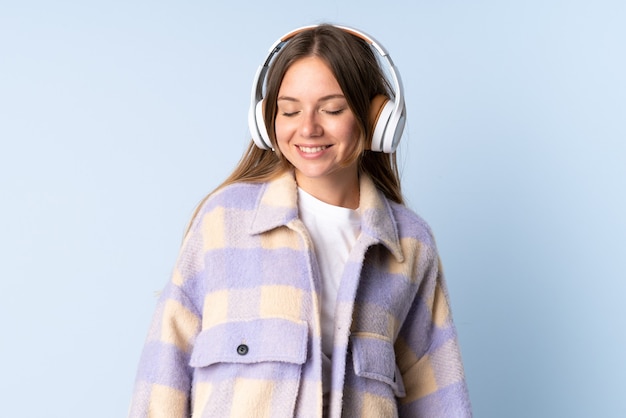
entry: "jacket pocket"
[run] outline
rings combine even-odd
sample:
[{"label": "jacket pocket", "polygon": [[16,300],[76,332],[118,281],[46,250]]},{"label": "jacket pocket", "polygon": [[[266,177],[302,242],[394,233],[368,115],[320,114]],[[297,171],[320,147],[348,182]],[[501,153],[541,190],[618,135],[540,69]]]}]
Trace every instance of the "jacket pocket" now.
[{"label": "jacket pocket", "polygon": [[194,369],[194,379],[192,397],[192,417],[244,417],[261,416],[275,418],[293,416],[298,396],[302,370],[307,358],[308,328],[306,322],[281,318],[255,318],[257,319],[224,322],[202,331],[196,338],[189,363]]},{"label": "jacket pocket", "polygon": [[259,318],[250,320],[232,321],[219,324],[203,331],[197,336],[190,362],[191,367],[204,367],[218,363],[239,363],[248,364],[264,362],[283,362],[297,364],[304,364],[307,356],[307,324],[303,321],[296,321],[280,318]]},{"label": "jacket pocket", "polygon": [[352,354],[354,371],[357,376],[375,380],[389,385],[392,389],[395,396],[400,398],[406,396],[406,394],[401,374],[397,366],[393,344],[389,341],[379,336],[370,334],[356,334],[351,337],[352,347]]}]

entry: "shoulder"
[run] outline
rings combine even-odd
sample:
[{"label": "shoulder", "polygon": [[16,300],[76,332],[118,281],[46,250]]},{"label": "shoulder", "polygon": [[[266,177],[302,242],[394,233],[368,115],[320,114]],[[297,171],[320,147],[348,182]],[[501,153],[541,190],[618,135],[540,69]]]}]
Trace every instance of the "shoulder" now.
[{"label": "shoulder", "polygon": [[228,185],[212,193],[206,200],[201,210],[209,210],[214,207],[240,208],[244,210],[254,207],[257,203],[258,199],[262,192],[266,187],[268,183],[245,183],[241,182]]},{"label": "shoulder", "polygon": [[225,212],[242,214],[253,210],[257,207],[259,199],[268,183],[248,183],[240,182],[228,185],[215,191],[203,199],[197,207],[190,222],[190,229],[194,229],[206,216],[216,212]]}]

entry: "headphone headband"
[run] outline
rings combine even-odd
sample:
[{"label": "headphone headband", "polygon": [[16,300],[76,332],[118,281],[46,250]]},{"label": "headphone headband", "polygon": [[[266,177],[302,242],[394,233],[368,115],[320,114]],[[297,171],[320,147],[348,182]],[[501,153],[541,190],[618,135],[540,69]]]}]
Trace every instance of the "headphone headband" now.
[{"label": "headphone headband", "polygon": [[[386,63],[391,77],[394,96],[392,100],[385,100],[380,109],[375,109],[374,114],[378,115],[378,119],[373,121],[374,126],[370,150],[379,151],[390,153],[395,151],[402,135],[406,119],[406,113],[403,88],[400,76],[391,58],[385,48],[372,37],[361,31],[350,27],[333,25],[348,33],[361,39],[373,48]],[[319,25],[310,25],[301,27],[286,33],[271,46],[264,62],[258,69],[254,77],[251,95],[251,103],[249,111],[249,126],[252,138],[258,147],[264,149],[273,149],[263,118],[263,89],[267,72],[274,57],[293,37],[300,33],[317,27]]]}]

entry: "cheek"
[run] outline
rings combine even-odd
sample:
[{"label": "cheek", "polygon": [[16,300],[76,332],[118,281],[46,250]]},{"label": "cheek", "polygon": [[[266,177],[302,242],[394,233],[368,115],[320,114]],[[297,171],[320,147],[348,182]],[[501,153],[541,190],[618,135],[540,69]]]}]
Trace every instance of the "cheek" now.
[{"label": "cheek", "polygon": [[341,137],[346,139],[346,146],[351,149],[358,146],[361,135],[360,131],[355,120],[352,124],[344,124],[341,130]]},{"label": "cheek", "polygon": [[288,151],[288,144],[290,136],[289,134],[289,130],[286,124],[278,122],[276,122],[274,126],[275,132],[276,144],[278,148],[284,156],[286,151]]},{"label": "cheek", "polygon": [[288,124],[283,121],[282,122],[278,120],[277,120],[274,125],[276,139],[279,144],[286,141],[289,135],[288,136],[289,129]]},{"label": "cheek", "polygon": [[283,141],[287,138],[292,135],[293,128],[289,122],[289,120],[285,120],[279,117],[274,123],[274,132],[276,132],[276,140],[280,142],[282,139]]}]

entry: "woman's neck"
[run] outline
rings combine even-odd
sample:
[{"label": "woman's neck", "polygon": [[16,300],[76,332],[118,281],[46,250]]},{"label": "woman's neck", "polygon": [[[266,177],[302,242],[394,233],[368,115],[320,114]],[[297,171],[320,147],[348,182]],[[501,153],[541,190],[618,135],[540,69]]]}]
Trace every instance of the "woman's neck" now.
[{"label": "woman's neck", "polygon": [[311,178],[298,175],[296,170],[296,182],[301,189],[318,199],[326,203],[337,206],[353,209],[358,209],[360,194],[358,172],[348,173],[343,172],[331,177],[327,176],[322,178]]}]

